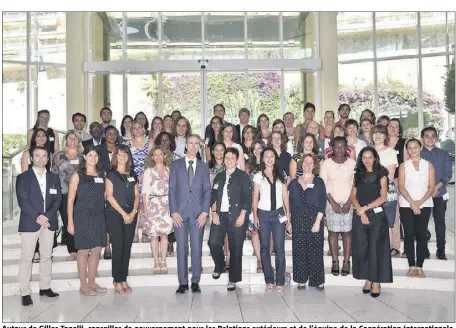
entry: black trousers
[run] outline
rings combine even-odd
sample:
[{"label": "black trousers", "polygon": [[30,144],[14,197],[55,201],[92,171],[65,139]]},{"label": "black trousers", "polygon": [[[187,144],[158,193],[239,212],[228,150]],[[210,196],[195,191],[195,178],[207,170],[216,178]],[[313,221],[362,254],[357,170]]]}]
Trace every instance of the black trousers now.
[{"label": "black trousers", "polygon": [[106,211],[106,218],[107,230],[110,236],[110,240],[112,247],[112,277],[116,283],[126,282],[128,274],[129,263],[131,254],[131,249],[135,232],[136,220],[129,224],[125,224],[121,215],[116,211]]},{"label": "black trousers", "polygon": [[214,272],[221,273],[226,265],[223,248],[225,236],[228,233],[228,239],[230,255],[230,260],[229,281],[234,283],[242,281],[242,257],[244,240],[248,222],[247,216],[245,223],[240,227],[235,227],[236,218],[232,218],[226,213],[222,213],[220,217],[220,224],[218,225],[211,223],[210,234],[208,244],[210,248],[211,254],[215,264],[215,268]]},{"label": "black trousers", "polygon": [[[404,248],[408,259],[409,267],[422,267],[425,259],[428,242],[427,233],[429,220],[431,212],[431,208],[429,207],[422,208],[420,215],[415,215],[411,208],[401,207],[399,211],[404,230]],[[415,258],[415,245],[414,240],[416,237],[416,261]]]},{"label": "black trousers", "polygon": [[445,215],[447,207],[447,201],[443,200],[443,197],[437,197],[432,199],[434,203],[433,212],[433,216],[435,224],[435,230],[437,241],[437,253],[444,254],[445,252],[445,247],[446,241],[445,236],[446,228],[445,219]]},{"label": "black trousers", "polygon": [[65,244],[69,253],[76,253],[77,251],[76,246],[75,248],[74,236],[67,232],[68,225],[67,204],[68,199],[68,195],[66,194],[62,194],[62,198],[59,210],[63,224],[62,229],[62,244]]}]

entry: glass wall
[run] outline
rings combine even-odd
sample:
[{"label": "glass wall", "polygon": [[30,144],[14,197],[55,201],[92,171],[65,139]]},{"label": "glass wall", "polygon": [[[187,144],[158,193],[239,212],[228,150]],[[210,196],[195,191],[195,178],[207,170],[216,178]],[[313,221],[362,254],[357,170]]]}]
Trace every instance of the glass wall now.
[{"label": "glass wall", "polygon": [[420,126],[433,125],[438,129],[442,138],[454,138],[454,102],[449,106],[446,102],[445,77],[453,61],[454,49],[454,30],[455,12],[449,12],[339,12],[337,18],[340,102],[347,102],[353,107],[352,118],[359,118],[360,111],[366,108],[372,109],[378,115],[386,115],[399,118],[404,126],[404,136],[418,136]]}]

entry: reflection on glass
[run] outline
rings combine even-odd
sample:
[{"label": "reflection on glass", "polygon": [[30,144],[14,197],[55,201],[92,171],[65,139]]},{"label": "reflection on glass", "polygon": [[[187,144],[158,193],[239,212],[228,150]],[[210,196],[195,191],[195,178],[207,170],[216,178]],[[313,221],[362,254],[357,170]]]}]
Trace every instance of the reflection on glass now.
[{"label": "reflection on glass", "polygon": [[15,134],[22,133],[26,134],[27,130],[27,82],[26,65],[3,63],[2,72],[3,79],[2,83],[3,93],[3,135],[8,134]]},{"label": "reflection on glass", "polygon": [[358,59],[373,58],[373,16],[372,12],[339,12],[337,15],[337,38],[339,61],[346,60],[353,60]]},{"label": "reflection on glass", "polygon": [[244,12],[211,12],[204,14],[205,28],[205,44],[204,55],[205,59],[245,59],[244,38]]},{"label": "reflection on glass", "polygon": [[27,33],[26,12],[3,12],[3,24],[2,28],[3,34],[3,60],[14,60],[27,61],[27,44],[26,37]]},{"label": "reflection on glass", "polygon": [[281,118],[282,114],[280,100],[280,82],[281,76],[279,71],[271,71],[267,72],[249,72],[249,105],[253,121],[256,126],[256,119],[260,114],[264,113],[268,115],[270,122],[270,128],[272,128],[273,119]]},{"label": "reflection on glass", "polygon": [[[104,60],[110,60],[112,61],[121,60],[123,55],[122,52],[123,33],[123,29],[122,12],[106,12],[108,22],[109,26],[103,26],[103,38],[109,38],[110,46],[110,50],[107,58],[104,58]],[[105,24],[105,22],[102,23]]]},{"label": "reflection on glass", "polygon": [[158,57],[159,39],[158,32],[159,12],[127,12],[127,57],[131,60],[150,60],[159,59]]},{"label": "reflection on glass", "polygon": [[448,12],[447,14],[448,28],[447,26],[449,38],[449,51],[454,52],[455,50],[455,28],[456,12]]},{"label": "reflection on glass", "polygon": [[402,124],[404,133],[404,137],[419,136],[418,125],[418,112],[417,73],[417,59],[402,59],[400,60],[395,60],[381,61],[377,63],[378,67],[378,96],[379,100],[378,107],[378,116],[385,114],[393,118],[399,118]]},{"label": "reflection on glass", "polygon": [[312,12],[282,12],[283,30],[283,58],[288,59],[293,59],[312,58],[313,54],[314,40],[314,16]]},{"label": "reflection on glass", "polygon": [[[303,121],[302,113],[304,105],[304,93],[310,94],[309,93],[310,90],[314,90],[314,79],[307,79],[305,77],[314,73],[296,72],[284,72],[284,90],[285,102],[286,106],[285,108],[285,112],[293,112],[295,119],[295,124]],[[303,88],[303,82],[306,85]],[[305,98],[309,101],[312,101],[308,98]]]},{"label": "reflection on glass", "polygon": [[192,132],[201,135],[201,113],[202,109],[201,102],[201,73],[175,73],[171,74],[163,74],[163,84],[169,86],[163,89],[163,115],[170,114],[175,110],[179,110],[183,116],[187,117],[191,124]]},{"label": "reflection on glass", "polygon": [[446,46],[446,12],[420,12],[421,36],[421,45],[422,47],[421,52],[424,54],[441,52],[445,52]]},{"label": "reflection on glass", "polygon": [[245,74],[234,72],[232,73],[222,72],[220,73],[207,73],[207,93],[208,109],[207,122],[208,124],[213,115],[213,108],[215,104],[222,103],[226,110],[225,119],[229,122],[238,122],[238,112],[240,108],[247,107],[246,103],[245,82]]},{"label": "reflection on glass", "polygon": [[376,12],[375,18],[376,22],[376,48],[378,57],[386,57],[404,55],[413,55],[417,54],[417,38],[416,34],[417,22],[417,12]]},{"label": "reflection on glass", "polygon": [[[96,75],[90,75],[90,80],[92,91],[92,108],[94,108],[97,113],[104,107],[109,107],[112,111],[112,119],[111,124],[120,130],[120,124],[123,117],[123,76],[120,74],[98,74]],[[100,117],[94,117],[94,121],[101,121]]]},{"label": "reflection on glass", "polygon": [[36,112],[42,109],[46,109],[50,111],[51,118],[50,125],[51,127],[63,130],[67,130],[66,96],[66,70],[64,67],[44,66],[37,63],[31,67],[31,89],[31,98],[32,112]]},{"label": "reflection on glass", "polygon": [[163,12],[161,17],[162,23],[162,59],[178,60],[201,59],[202,51],[202,36],[201,13],[197,12]]},{"label": "reflection on glass", "polygon": [[37,62],[66,63],[66,12],[31,12],[31,32],[30,39],[32,51],[31,54],[31,60]]},{"label": "reflection on glass", "polygon": [[247,12],[247,35],[248,58],[251,59],[275,59],[280,58],[280,49],[279,26],[279,13],[261,12],[256,13],[252,12]]},{"label": "reflection on glass", "polygon": [[[134,117],[135,114],[141,111],[145,113],[149,120],[158,114],[159,94],[159,78],[157,73],[151,73],[149,74],[132,74],[128,75],[128,114]],[[163,88],[167,87],[166,82]]]}]

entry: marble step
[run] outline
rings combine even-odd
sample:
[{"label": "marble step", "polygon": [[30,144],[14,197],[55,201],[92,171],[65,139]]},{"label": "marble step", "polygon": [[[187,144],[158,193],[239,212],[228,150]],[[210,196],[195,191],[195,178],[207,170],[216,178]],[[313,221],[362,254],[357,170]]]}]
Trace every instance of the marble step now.
[{"label": "marble step", "polygon": [[[424,269],[427,277],[431,278],[450,279],[454,279],[454,261],[426,260],[424,265]],[[61,262],[53,263],[52,272],[53,280],[70,279],[77,279],[77,269],[76,262]],[[146,260],[142,259],[131,259],[129,267],[129,276],[138,276],[153,275],[154,263],[152,257]],[[3,265],[3,284],[17,282],[19,265]],[[393,276],[405,276],[409,267],[406,259],[398,258],[392,258]],[[249,274],[256,273],[257,264],[256,257],[252,256],[243,256],[243,274]],[[99,277],[111,277],[111,261],[101,261],[98,270]],[[214,266],[212,258],[208,256],[203,256],[202,261],[203,273],[212,273]],[[177,259],[173,257],[167,259],[167,265],[169,270],[168,274],[177,275]],[[34,263],[32,269],[32,280],[39,281],[39,263]],[[332,258],[328,256],[324,256],[325,273],[329,273],[332,265]],[[292,267],[293,261],[291,256],[286,256],[287,269],[290,274],[293,270]],[[272,257],[271,262],[275,267],[275,257]],[[340,258],[340,269],[342,265],[343,258]],[[189,259],[188,266],[192,265]]]},{"label": "marble step", "polygon": [[[382,289],[406,289],[423,290],[446,291],[454,291],[454,280],[449,279],[427,278],[423,279],[400,276],[394,278],[393,283],[387,284],[382,284]],[[177,288],[178,282],[176,275],[169,274],[165,275],[129,276],[128,281],[132,288],[143,287],[174,286]],[[364,281],[354,279],[351,275],[344,277],[325,274],[325,289],[329,289],[333,286],[342,286],[359,287],[361,296],[361,291]],[[63,279],[61,280],[53,280],[51,284],[53,290],[57,292],[72,291],[78,290],[80,286],[78,279]],[[218,280],[214,280],[210,273],[202,273],[200,283],[203,295],[205,291],[205,286],[222,286],[227,284],[228,280],[228,275],[224,274]],[[263,274],[254,274],[243,274],[243,281],[238,283],[238,288],[248,288],[253,285],[265,286]],[[7,283],[3,285],[3,296],[7,296],[20,295],[17,283]],[[100,285],[109,288],[108,293],[113,293],[112,277],[99,277],[96,282]],[[36,281],[31,281],[32,297],[38,293],[40,284]],[[79,295],[81,301],[86,300],[88,296]],[[292,282],[291,286],[285,288],[295,288],[296,284]]]}]

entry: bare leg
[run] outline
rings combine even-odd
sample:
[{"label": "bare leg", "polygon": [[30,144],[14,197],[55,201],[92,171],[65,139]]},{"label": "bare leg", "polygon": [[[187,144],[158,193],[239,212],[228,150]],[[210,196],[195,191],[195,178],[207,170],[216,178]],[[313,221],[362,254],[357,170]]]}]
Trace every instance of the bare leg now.
[{"label": "bare leg", "polygon": [[162,234],[161,237],[160,245],[161,251],[161,273],[167,273],[168,271],[166,261],[168,246],[168,235],[164,234]]},{"label": "bare leg", "polygon": [[101,251],[101,247],[95,247],[90,250],[90,254],[88,260],[88,284],[90,288],[94,289],[98,289],[101,287],[96,284],[95,279],[98,268],[99,263],[99,259]]},{"label": "bare leg", "polygon": [[[151,244],[152,252],[154,260],[154,263],[157,264],[159,263],[159,245],[158,236],[151,236]],[[162,241],[163,243],[163,238]]]},{"label": "bare leg", "polygon": [[82,291],[87,292],[89,291],[89,287],[87,283],[87,268],[88,262],[89,250],[78,250],[77,255],[77,261],[78,277],[80,281],[80,287]]},{"label": "bare leg", "polygon": [[107,235],[107,242],[104,252],[110,254],[111,254],[110,236],[108,232]]},{"label": "bare leg", "polygon": [[251,231],[251,241],[254,251],[256,257],[258,262],[261,263],[260,244],[259,234],[257,230],[255,230],[255,229]]}]

